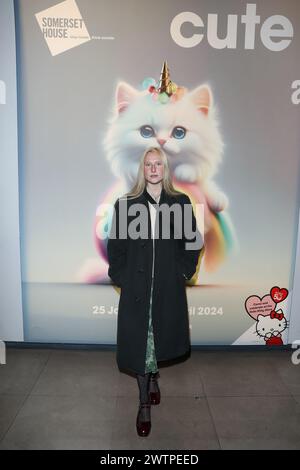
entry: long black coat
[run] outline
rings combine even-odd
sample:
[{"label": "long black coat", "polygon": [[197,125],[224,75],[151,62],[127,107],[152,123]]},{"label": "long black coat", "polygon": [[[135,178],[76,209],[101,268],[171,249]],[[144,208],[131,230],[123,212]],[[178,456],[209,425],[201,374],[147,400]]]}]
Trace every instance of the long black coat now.
[{"label": "long black coat", "polygon": [[[136,203],[141,203],[146,206],[148,213],[148,227],[147,238],[123,239],[119,237],[119,224],[120,198],[115,202],[112,226],[116,229],[116,238],[109,236],[107,246],[109,265],[108,274],[114,283],[121,288],[118,312],[117,335],[117,362],[119,369],[123,369],[140,374],[145,374],[146,349],[148,334],[150,293],[152,273],[153,249],[153,238],[151,238],[151,222],[148,201],[155,205],[156,202],[145,189],[142,195],[133,199],[127,199],[127,208]],[[185,285],[185,280],[191,278],[196,271],[201,249],[195,250],[186,250],[184,232],[181,239],[174,238],[174,218],[170,217],[170,239],[162,238],[161,222],[158,236],[154,241],[154,278],[152,302],[152,318],[155,352],[157,361],[172,359],[185,354],[190,348],[190,335],[188,309]],[[174,203],[191,204],[189,197],[184,192],[177,196],[169,196],[163,187],[160,198],[159,206],[164,203],[170,206]],[[196,219],[193,212],[192,224],[193,230],[197,229]],[[162,222],[166,223],[159,210],[156,219],[156,224],[159,216]],[[128,215],[128,225],[137,216]]]}]

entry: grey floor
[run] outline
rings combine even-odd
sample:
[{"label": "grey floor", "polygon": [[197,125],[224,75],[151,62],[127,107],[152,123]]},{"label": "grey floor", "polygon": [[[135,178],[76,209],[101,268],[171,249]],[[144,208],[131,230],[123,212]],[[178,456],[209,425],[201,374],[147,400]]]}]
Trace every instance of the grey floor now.
[{"label": "grey floor", "polygon": [[189,359],[179,364],[160,368],[161,405],[151,407],[152,429],[147,439],[137,436],[135,426],[138,402],[138,388],[134,378],[119,371],[116,365],[114,351],[47,349],[24,349],[8,348],[6,365],[0,365],[0,449],[219,449],[300,449],[300,365],[294,365],[291,360],[292,351],[287,350],[247,351],[193,351]]}]

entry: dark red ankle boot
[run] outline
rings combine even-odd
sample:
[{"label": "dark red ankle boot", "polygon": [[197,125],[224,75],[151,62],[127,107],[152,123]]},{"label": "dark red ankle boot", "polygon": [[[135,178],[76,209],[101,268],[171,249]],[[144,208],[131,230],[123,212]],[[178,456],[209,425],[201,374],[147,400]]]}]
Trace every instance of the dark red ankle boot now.
[{"label": "dark red ankle boot", "polygon": [[141,404],[140,402],[136,422],[136,427],[138,435],[142,437],[146,437],[149,435],[151,428],[151,404],[149,403]]}]

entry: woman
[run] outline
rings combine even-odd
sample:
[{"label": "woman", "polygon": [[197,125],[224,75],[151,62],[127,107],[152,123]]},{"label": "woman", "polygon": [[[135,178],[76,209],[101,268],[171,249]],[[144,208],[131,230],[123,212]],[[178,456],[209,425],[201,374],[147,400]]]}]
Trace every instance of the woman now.
[{"label": "woman", "polygon": [[[190,279],[196,271],[200,252],[203,246],[202,239],[199,233],[189,197],[183,193],[175,190],[172,184],[167,158],[161,148],[150,148],[144,153],[139,166],[137,180],[131,191],[117,200],[114,206],[113,222],[107,246],[109,265],[108,274],[114,283],[121,288],[118,313],[117,342],[117,363],[119,368],[133,372],[137,379],[140,400],[136,423],[137,434],[141,436],[147,436],[151,429],[151,404],[160,404],[160,392],[157,380],[158,370],[157,362],[182,356],[190,351],[188,308],[185,287],[185,279]],[[193,232],[193,238],[186,238],[186,222],[184,225],[183,212],[186,205],[190,206],[189,230]],[[185,243],[197,240],[198,246],[187,249]],[[140,236],[132,236],[132,231],[140,228]],[[177,219],[174,215],[177,209]]]}]

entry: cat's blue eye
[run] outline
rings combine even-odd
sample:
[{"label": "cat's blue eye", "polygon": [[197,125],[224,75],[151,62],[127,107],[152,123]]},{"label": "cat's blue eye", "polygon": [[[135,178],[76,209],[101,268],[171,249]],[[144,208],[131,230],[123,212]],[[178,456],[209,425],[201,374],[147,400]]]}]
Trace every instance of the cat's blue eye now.
[{"label": "cat's blue eye", "polygon": [[154,136],[154,131],[152,127],[148,125],[145,125],[140,128],[140,133],[142,137],[146,138],[150,138]]},{"label": "cat's blue eye", "polygon": [[173,137],[177,139],[183,139],[185,137],[186,133],[186,129],[184,127],[178,126],[174,128],[172,132],[172,137]]}]

